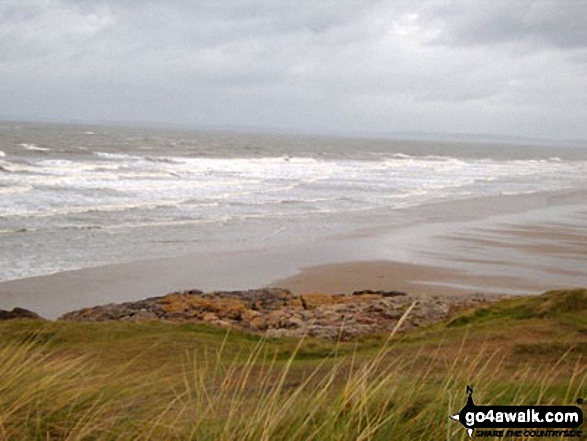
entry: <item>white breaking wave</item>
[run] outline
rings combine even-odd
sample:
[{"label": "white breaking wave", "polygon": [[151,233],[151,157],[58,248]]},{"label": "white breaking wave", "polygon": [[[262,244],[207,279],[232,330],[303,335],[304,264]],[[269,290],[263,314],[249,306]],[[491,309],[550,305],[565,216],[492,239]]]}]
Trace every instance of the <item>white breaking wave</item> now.
[{"label": "white breaking wave", "polygon": [[21,128],[18,135],[22,137],[15,145],[13,134],[0,136],[0,232],[2,239],[0,258],[0,280],[48,273],[67,269],[148,258],[183,255],[208,250],[225,251],[317,240],[325,236],[373,226],[390,218],[392,223],[403,218],[400,209],[450,200],[573,188],[587,189],[587,155],[573,150],[538,149],[534,151],[474,146],[439,144],[346,140],[222,134],[196,134],[168,131],[141,132],[137,129],[77,127],[54,130]]},{"label": "white breaking wave", "polygon": [[32,186],[12,186],[8,187],[0,187],[0,194],[4,196],[6,195],[13,194],[24,193],[28,192],[32,190]]},{"label": "white breaking wave", "polygon": [[98,152],[94,152],[93,154],[98,157],[106,159],[118,160],[135,159],[141,159],[141,157],[129,155],[127,154],[118,153]]},{"label": "white breaking wave", "polygon": [[[378,207],[399,208],[449,199],[554,190],[587,182],[587,161],[563,161],[555,157],[543,160],[506,160],[459,158],[444,156],[415,156],[402,153],[390,154],[378,160],[340,159],[318,159],[311,157],[210,158],[206,157],[140,156],[123,153],[93,152],[92,156],[69,159],[30,160],[26,163],[6,162],[8,173],[0,174],[0,216],[14,216],[20,219],[39,217],[55,219],[46,222],[60,222],[74,215],[92,224],[116,225],[121,224],[157,224],[189,223],[193,219],[200,221],[224,218],[251,219],[283,213],[287,216],[302,216],[306,213],[340,213],[374,209]],[[115,217],[103,214],[114,211],[118,213]]]},{"label": "white breaking wave", "polygon": [[29,144],[23,143],[19,145],[23,147],[27,150],[34,151],[43,151],[43,152],[52,150],[49,148],[41,147],[37,146],[34,144]]}]

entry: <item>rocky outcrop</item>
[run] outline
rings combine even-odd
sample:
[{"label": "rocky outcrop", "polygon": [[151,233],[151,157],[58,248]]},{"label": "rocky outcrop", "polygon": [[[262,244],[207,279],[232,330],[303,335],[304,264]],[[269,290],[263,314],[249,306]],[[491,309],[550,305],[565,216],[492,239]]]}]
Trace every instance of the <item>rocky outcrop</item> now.
[{"label": "rocky outcrop", "polygon": [[285,289],[274,288],[253,290],[205,293],[198,291],[179,292],[135,302],[112,304],[66,313],[60,320],[73,321],[138,321],[153,320],[202,322],[265,334],[271,337],[298,337],[306,335],[320,338],[349,340],[365,335],[392,331],[408,307],[416,300],[416,305],[401,327],[402,332],[421,325],[443,320],[462,307],[487,302],[487,298],[479,296],[453,297],[432,297],[422,298],[399,292],[366,291],[356,292],[351,295],[336,295],[315,293],[295,296]]},{"label": "rocky outcrop", "polygon": [[0,310],[0,321],[4,320],[21,319],[28,319],[43,320],[43,318],[37,314],[31,311],[21,308],[16,307],[12,311]]}]

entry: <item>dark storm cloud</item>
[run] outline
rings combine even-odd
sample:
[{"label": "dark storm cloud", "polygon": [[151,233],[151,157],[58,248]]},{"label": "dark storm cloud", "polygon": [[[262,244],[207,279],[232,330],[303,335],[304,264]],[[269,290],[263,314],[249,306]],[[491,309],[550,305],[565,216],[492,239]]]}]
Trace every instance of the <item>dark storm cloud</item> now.
[{"label": "dark storm cloud", "polygon": [[587,137],[584,124],[587,96],[586,3],[582,1],[435,1],[351,1],[293,2],[282,0],[173,1],[137,0],[0,0],[0,115],[5,117],[153,121],[195,125],[237,125],[315,130],[480,132],[551,137]]}]

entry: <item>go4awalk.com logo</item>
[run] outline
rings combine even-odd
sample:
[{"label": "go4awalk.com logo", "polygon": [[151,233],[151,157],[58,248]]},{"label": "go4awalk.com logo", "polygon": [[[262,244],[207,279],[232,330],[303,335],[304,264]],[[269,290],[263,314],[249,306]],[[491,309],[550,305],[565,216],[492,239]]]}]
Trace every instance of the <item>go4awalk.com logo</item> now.
[{"label": "go4awalk.com logo", "polygon": [[571,406],[545,405],[539,406],[477,406],[473,400],[473,389],[467,385],[467,392],[468,396],[466,405],[456,414],[449,417],[454,420],[459,421],[467,430],[470,438],[475,430],[476,437],[501,437],[505,436],[524,437],[582,437],[582,431],[578,429],[583,422],[583,412],[578,406]]}]

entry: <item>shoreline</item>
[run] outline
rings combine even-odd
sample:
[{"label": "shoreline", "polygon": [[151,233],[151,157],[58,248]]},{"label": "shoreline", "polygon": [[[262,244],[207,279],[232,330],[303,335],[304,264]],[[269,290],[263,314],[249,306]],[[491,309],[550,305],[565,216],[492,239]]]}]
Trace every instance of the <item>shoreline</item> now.
[{"label": "shoreline", "polygon": [[319,243],[241,251],[204,253],[87,268],[0,283],[0,310],[21,307],[32,310],[48,318],[54,318],[66,312],[102,304],[135,301],[186,289],[217,290],[241,290],[271,286],[289,289],[294,293],[311,292],[343,293],[366,289],[400,290],[415,294],[438,294],[457,295],[463,293],[533,294],[556,288],[587,286],[587,275],[583,269],[586,262],[587,212],[583,191],[573,191],[442,202],[394,213],[396,218],[389,221],[387,227],[375,223],[373,228],[328,238]]}]

